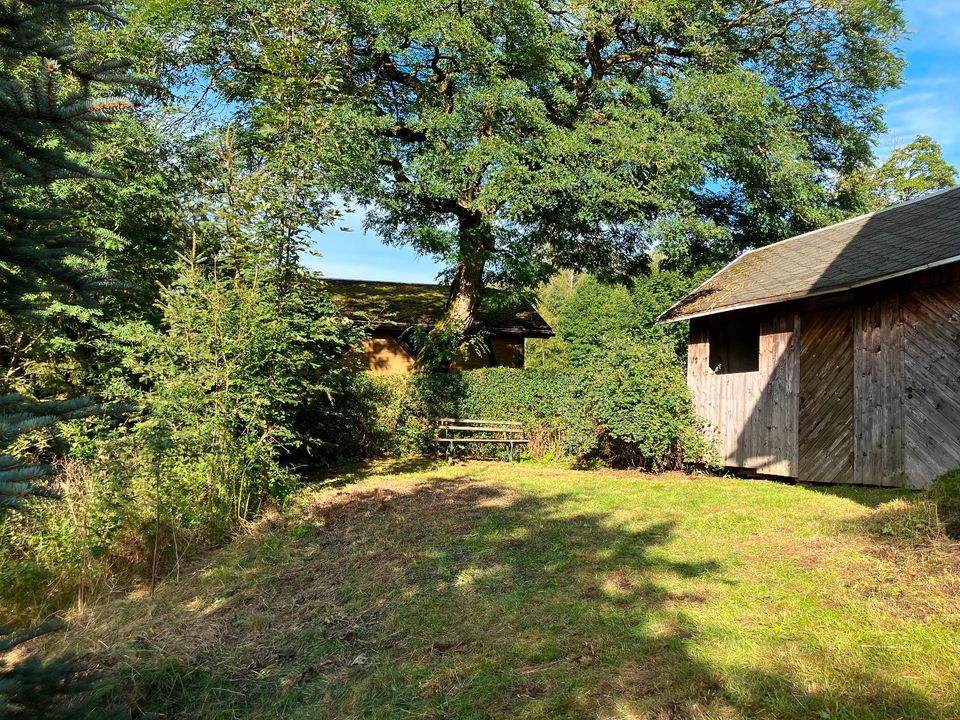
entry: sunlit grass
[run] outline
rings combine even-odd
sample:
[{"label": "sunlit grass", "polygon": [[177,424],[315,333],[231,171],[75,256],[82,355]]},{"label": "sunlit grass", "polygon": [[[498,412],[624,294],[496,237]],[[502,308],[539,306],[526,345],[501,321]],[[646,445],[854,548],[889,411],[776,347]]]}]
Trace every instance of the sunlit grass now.
[{"label": "sunlit grass", "polygon": [[817,490],[769,482],[692,476],[572,471],[556,467],[478,463],[452,466],[381,464],[303,493],[287,514],[262,523],[245,537],[149,596],[103,604],[76,618],[68,641],[107,667],[113,697],[149,717],[214,718],[867,718],[960,718],[960,561],[956,545],[915,519],[913,498],[893,491],[866,489]]}]

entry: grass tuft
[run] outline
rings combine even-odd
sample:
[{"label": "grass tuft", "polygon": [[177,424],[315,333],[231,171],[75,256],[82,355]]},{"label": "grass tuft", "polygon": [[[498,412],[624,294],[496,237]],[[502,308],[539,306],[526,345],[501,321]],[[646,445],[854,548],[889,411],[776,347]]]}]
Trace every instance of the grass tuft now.
[{"label": "grass tuft", "polygon": [[938,515],[938,504],[930,500],[920,499],[907,500],[902,498],[897,498],[881,505],[871,512],[867,524],[871,533],[880,538],[893,541],[897,543],[926,544],[939,542],[946,537],[944,526]]}]

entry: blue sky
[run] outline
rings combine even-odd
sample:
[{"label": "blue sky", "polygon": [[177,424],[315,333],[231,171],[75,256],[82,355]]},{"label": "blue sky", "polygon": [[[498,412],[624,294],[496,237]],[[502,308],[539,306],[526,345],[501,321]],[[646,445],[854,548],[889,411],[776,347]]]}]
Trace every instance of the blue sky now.
[{"label": "blue sky", "polygon": [[889,94],[885,99],[888,134],[878,143],[877,156],[884,158],[894,146],[907,143],[919,134],[928,134],[943,146],[945,159],[960,169],[960,63],[960,0],[907,0],[902,5],[911,35],[901,44],[907,63],[903,87]]},{"label": "blue sky", "polygon": [[[907,63],[903,87],[888,94],[885,99],[888,133],[877,143],[876,154],[882,161],[895,146],[906,144],[919,134],[928,134],[941,144],[947,161],[960,169],[960,0],[903,0],[902,5],[910,34],[901,44]],[[433,282],[441,267],[428,258],[419,256],[409,247],[385,246],[376,235],[363,230],[363,212],[353,212],[312,238],[314,250],[320,253],[320,257],[307,259],[307,265],[323,272],[327,277],[415,282]]]}]

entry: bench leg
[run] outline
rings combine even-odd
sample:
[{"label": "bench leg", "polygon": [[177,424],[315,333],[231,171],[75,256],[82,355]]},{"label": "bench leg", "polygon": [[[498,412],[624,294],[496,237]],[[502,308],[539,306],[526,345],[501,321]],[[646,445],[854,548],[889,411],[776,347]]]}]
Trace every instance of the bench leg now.
[{"label": "bench leg", "polygon": [[513,461],[513,454],[514,446],[513,442],[509,442],[509,454],[508,456],[509,460],[508,460],[511,464]]},{"label": "bench leg", "polygon": [[448,465],[453,465],[455,460],[455,449],[454,444],[452,441],[448,443],[448,448],[447,455]]}]

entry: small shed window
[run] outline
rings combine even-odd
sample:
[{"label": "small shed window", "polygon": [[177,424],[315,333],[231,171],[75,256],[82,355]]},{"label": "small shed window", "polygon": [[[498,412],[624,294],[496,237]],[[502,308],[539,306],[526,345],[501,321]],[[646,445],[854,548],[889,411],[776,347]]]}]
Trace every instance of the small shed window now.
[{"label": "small shed window", "polygon": [[739,317],[734,316],[729,318],[717,319],[711,322],[709,334],[710,354],[710,367],[719,374],[754,372],[759,370],[760,338],[760,321],[756,316]]}]

